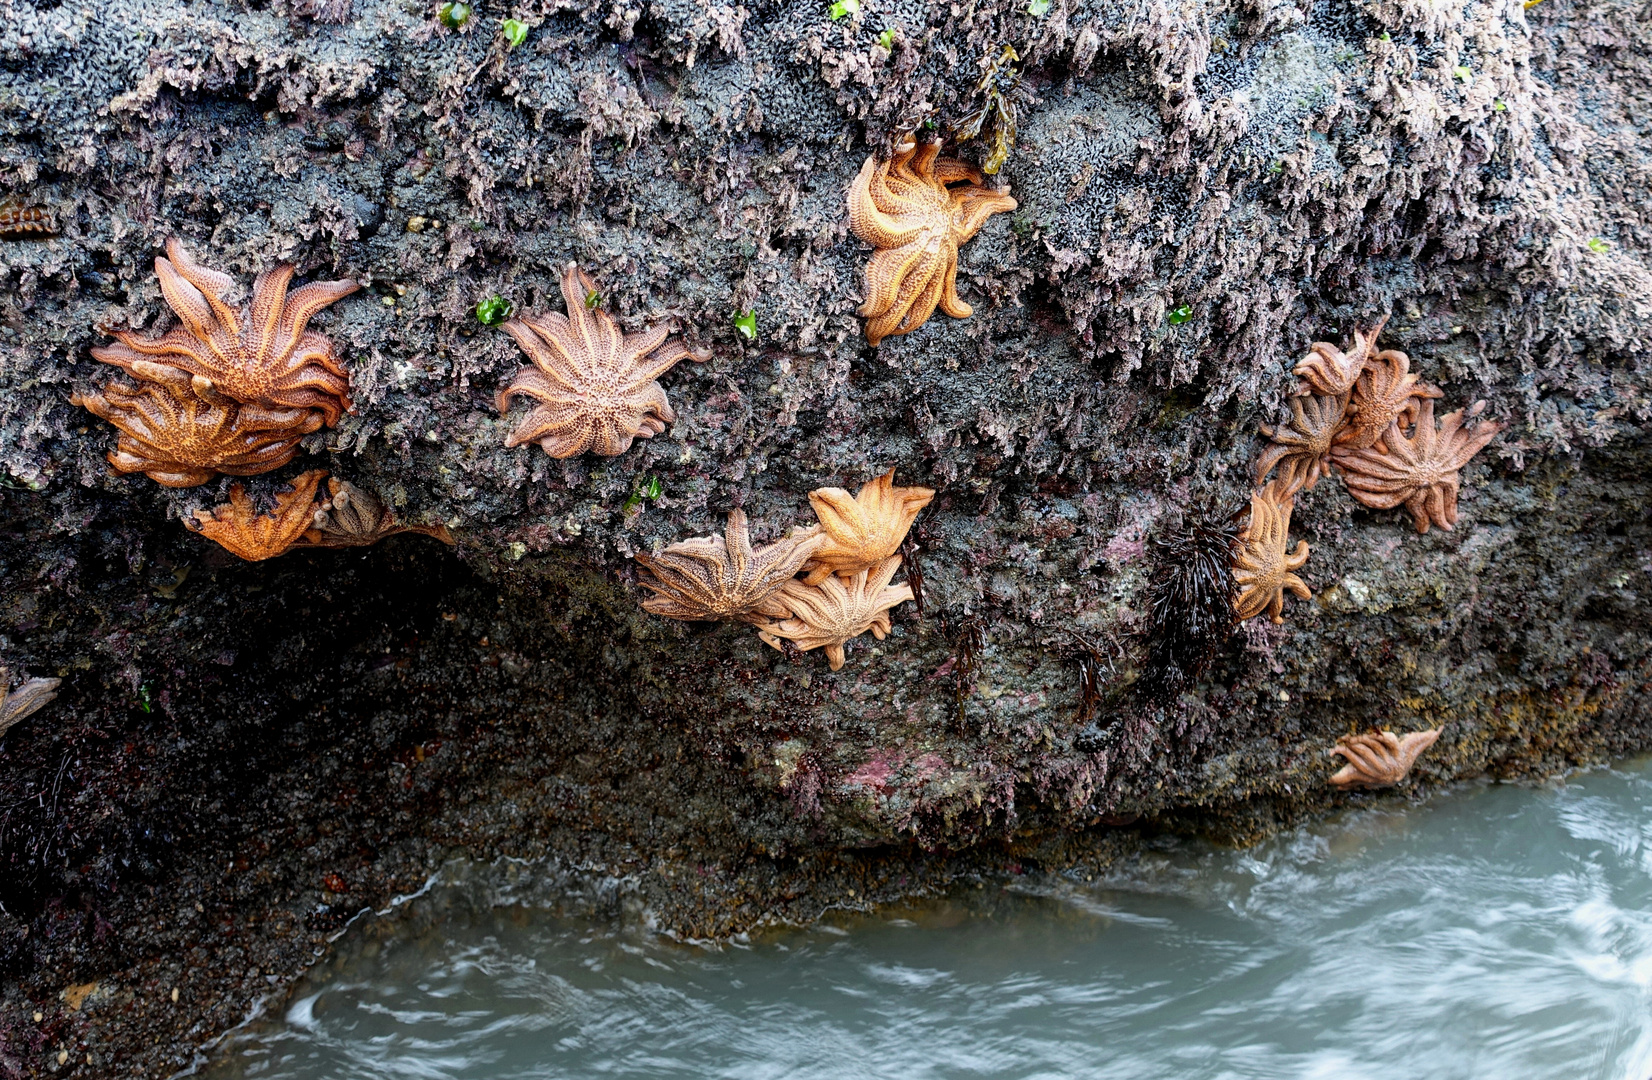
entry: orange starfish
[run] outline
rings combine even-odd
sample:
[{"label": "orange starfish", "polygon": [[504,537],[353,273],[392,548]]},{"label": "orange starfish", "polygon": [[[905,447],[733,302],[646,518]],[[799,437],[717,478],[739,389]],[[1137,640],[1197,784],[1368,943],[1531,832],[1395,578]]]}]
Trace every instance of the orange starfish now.
[{"label": "orange starfish", "polygon": [[596,292],[595,282],[570,261],[560,284],[568,315],[523,316],[503,323],[503,328],[521,347],[535,366],[522,369],[496,397],[501,416],[508,412],[513,395],[525,395],[539,402],[506,439],[507,448],[535,441],[553,458],[567,458],[590,451],[607,457],[625,453],[636,439],[661,433],[676,418],[658,378],[685,357],[699,363],[711,358],[709,351],[690,351],[680,340],[667,341],[673,326],[667,322],[638,334],[624,334],[607,313],[587,302]]},{"label": "orange starfish", "polygon": [[315,497],[319,483],[328,474],[323,470],[310,470],[295,478],[290,491],[276,496],[274,513],[261,514],[241,484],[230,487],[229,503],[216,506],[212,512],[196,511],[197,531],[244,560],[260,561],[283,554],[292,547],[313,523],[315,512]]},{"label": "orange starfish", "polygon": [[1349,763],[1328,779],[1330,784],[1343,789],[1368,789],[1394,786],[1406,777],[1419,756],[1436,742],[1442,732],[1439,728],[1395,736],[1392,732],[1384,731],[1343,736],[1329,754],[1343,757]]},{"label": "orange starfish", "polygon": [[256,278],[250,303],[238,311],[223,300],[235,279],[194,262],[176,239],[166,241],[167,258],[156,258],[154,266],[167,302],[181,323],[159,338],[143,338],[124,330],[110,331],[119,343],[92,349],[93,356],[147,381],[161,383],[219,405],[235,402],[290,409],[319,409],[330,427],[350,405],[348,379],[328,338],[305,327],[318,311],[361,288],[355,281],[320,281],[287,291],[296,267],[281,263]]},{"label": "orange starfish", "polygon": [[784,618],[788,610],[776,601],[777,592],[796,574],[824,538],[814,531],[797,532],[755,551],[751,546],[745,513],[737,509],[729,513],[725,537],[694,538],[671,545],[657,554],[634,556],[649,572],[638,583],[656,594],[641,603],[646,611],[670,618],[701,621],[718,620],[756,622],[765,617]]},{"label": "orange starfish", "polygon": [[[1375,509],[1387,509],[1404,504],[1411,514],[1418,533],[1426,533],[1431,524],[1449,532],[1458,519],[1459,470],[1502,429],[1499,424],[1485,420],[1471,431],[1462,428],[1465,417],[1463,409],[1447,414],[1436,428],[1431,400],[1423,400],[1411,437],[1404,436],[1397,422],[1390,426],[1380,445],[1360,450],[1337,448],[1332,459],[1342,471],[1348,491],[1358,502]],[[1485,406],[1482,400],[1467,412],[1469,417],[1478,416]]]},{"label": "orange starfish", "polygon": [[1316,342],[1310,345],[1310,353],[1295,366],[1294,373],[1305,381],[1298,393],[1314,393],[1335,398],[1349,394],[1374,353],[1375,341],[1388,320],[1385,315],[1368,331],[1354,330],[1355,346],[1346,353],[1330,342]]},{"label": "orange starfish", "polygon": [[119,473],[142,472],[165,487],[196,487],[217,475],[247,476],[268,472],[288,462],[297,454],[299,440],[323,426],[323,413],[310,409],[269,408],[257,405],[216,404],[187,391],[180,393],[165,385],[143,383],[136,387],[113,381],[104,390],[72,395],[69,400],[114,425],[121,433],[116,449],[106,457]]},{"label": "orange starfish", "polygon": [[1252,494],[1250,519],[1241,537],[1242,543],[1234,565],[1234,577],[1241,590],[1235,602],[1237,618],[1242,621],[1266,612],[1275,624],[1283,623],[1283,597],[1286,590],[1303,599],[1312,599],[1310,589],[1294,572],[1304,565],[1309,553],[1309,545],[1300,540],[1294,552],[1287,552],[1289,526],[1293,500],[1276,481]]},{"label": "orange starfish", "polygon": [[868,343],[876,347],[884,337],[909,333],[927,321],[937,306],[955,318],[968,318],[974,310],[956,294],[958,247],[976,235],[990,215],[1015,209],[1018,203],[1006,192],[982,187],[982,174],[958,160],[938,158],[940,142],[917,143],[910,139],[899,145],[891,161],[881,163],[869,156],[847,194],[850,225],[855,235],[877,249],[866,270],[866,297],[858,312],[868,319],[865,330]]},{"label": "orange starfish", "polygon": [[921,487],[894,487],[894,468],[863,485],[855,497],[842,488],[828,487],[815,490],[808,495],[827,540],[814,552],[806,566],[805,584],[816,585],[831,573],[853,573],[879,564],[899,549],[918,513],[932,501],[936,491]]},{"label": "orange starfish", "polygon": [[453,537],[445,525],[417,526],[403,524],[375,494],[346,481],[328,479],[329,496],[314,507],[312,524],[293,545],[300,547],[354,547],[371,545],[391,535],[408,532],[415,532],[431,536],[448,545],[454,545]]},{"label": "orange starfish", "polygon": [[1440,389],[1421,382],[1419,376],[1409,372],[1409,358],[1405,353],[1386,349],[1369,360],[1355,384],[1348,410],[1347,422],[1335,440],[1336,445],[1358,450],[1377,444],[1392,424],[1410,427],[1415,421],[1419,400],[1436,399],[1442,396]]},{"label": "orange starfish", "polygon": [[1277,464],[1280,468],[1279,479],[1285,492],[1293,494],[1299,490],[1311,489],[1329,469],[1329,455],[1334,437],[1341,429],[1348,400],[1347,394],[1337,397],[1311,395],[1295,396],[1289,399],[1292,416],[1290,424],[1273,428],[1262,426],[1261,433],[1272,440],[1259,459],[1256,468],[1256,479],[1260,483]]},{"label": "orange starfish", "polygon": [[892,586],[888,583],[901,564],[900,556],[892,556],[877,567],[861,570],[852,577],[829,574],[814,587],[798,580],[787,581],[775,597],[791,614],[780,621],[759,624],[759,636],[772,647],[782,650],[781,639],[791,640],[802,652],[824,647],[831,671],[839,670],[845,663],[844,645],[853,638],[870,631],[876,639],[883,640],[891,630],[890,609],[914,597],[909,585]]}]

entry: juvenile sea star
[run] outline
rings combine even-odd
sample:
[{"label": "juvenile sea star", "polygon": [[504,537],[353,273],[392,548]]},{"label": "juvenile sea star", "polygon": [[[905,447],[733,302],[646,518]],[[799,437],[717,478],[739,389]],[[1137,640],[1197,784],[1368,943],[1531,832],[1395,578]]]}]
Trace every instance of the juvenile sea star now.
[{"label": "juvenile sea star", "polygon": [[891,630],[890,609],[914,597],[908,585],[892,586],[888,583],[901,564],[900,556],[892,556],[877,567],[862,570],[850,578],[830,573],[816,586],[797,580],[787,582],[775,597],[791,614],[783,620],[759,624],[759,637],[776,649],[782,649],[781,639],[791,640],[802,652],[824,647],[831,671],[839,670],[845,663],[844,645],[851,639],[869,631],[881,641]]},{"label": "juvenile sea star", "polygon": [[1441,733],[1440,728],[1395,736],[1392,732],[1384,731],[1343,736],[1329,754],[1343,757],[1349,763],[1328,779],[1330,784],[1343,789],[1364,789],[1388,787],[1399,783],[1406,777],[1419,756],[1436,742]]},{"label": "juvenile sea star", "polygon": [[934,499],[935,491],[926,487],[893,487],[894,468],[863,485],[855,497],[842,488],[819,488],[808,495],[827,539],[808,560],[806,583],[813,586],[832,573],[851,573],[880,564],[899,549],[918,513]]},{"label": "juvenile sea star", "polygon": [[[1342,470],[1349,493],[1359,502],[1375,509],[1390,509],[1403,503],[1412,515],[1418,533],[1426,533],[1431,524],[1450,532],[1458,518],[1459,470],[1502,429],[1500,424],[1485,420],[1472,430],[1463,430],[1464,410],[1447,413],[1436,428],[1431,400],[1423,400],[1411,437],[1404,435],[1397,423],[1391,425],[1380,446],[1359,450],[1336,448],[1332,460]],[[1479,401],[1466,415],[1477,416],[1485,406]]]},{"label": "juvenile sea star", "polygon": [[125,330],[110,331],[119,343],[92,349],[93,356],[147,381],[161,383],[217,404],[236,402],[288,409],[319,409],[330,427],[350,405],[348,377],[327,337],[305,328],[310,318],[322,309],[361,288],[355,281],[320,281],[287,291],[296,267],[281,263],[257,277],[250,302],[238,312],[221,298],[234,284],[233,277],[196,264],[175,238],[166,241],[167,258],[156,258],[154,266],[167,302],[181,323],[159,338],[144,338]]},{"label": "juvenile sea star", "polygon": [[595,282],[570,261],[560,284],[568,315],[524,316],[504,322],[503,328],[521,346],[535,366],[522,369],[496,397],[501,416],[508,412],[512,397],[521,393],[539,402],[505,440],[507,448],[535,441],[553,458],[567,458],[589,451],[606,457],[624,453],[638,437],[647,438],[662,432],[676,418],[658,378],[685,357],[699,363],[711,358],[709,351],[691,351],[679,340],[667,341],[673,325],[664,323],[639,334],[624,334],[607,313],[587,302],[596,292]]},{"label": "juvenile sea star", "polygon": [[1283,623],[1283,597],[1286,590],[1303,599],[1312,599],[1310,589],[1294,572],[1303,566],[1309,554],[1309,545],[1300,540],[1294,552],[1287,552],[1292,499],[1275,481],[1252,494],[1250,519],[1242,535],[1242,544],[1235,561],[1234,576],[1241,590],[1235,605],[1238,619],[1242,621],[1266,612],[1275,624]]},{"label": "juvenile sea star", "polygon": [[908,141],[899,146],[890,162],[879,163],[874,156],[867,159],[848,193],[850,225],[856,236],[877,249],[866,270],[866,297],[858,312],[868,319],[865,330],[868,343],[876,347],[884,337],[908,333],[925,323],[938,305],[953,318],[968,318],[974,310],[956,294],[956,275],[959,246],[973,237],[992,214],[1016,209],[1017,201],[1006,192],[983,187],[981,173],[959,161],[938,158],[940,143]]},{"label": "juvenile sea star", "polygon": [[655,554],[635,556],[651,576],[640,577],[638,583],[657,594],[644,600],[642,606],[651,613],[682,620],[725,620],[751,622],[787,616],[788,610],[777,602],[777,593],[799,570],[824,539],[817,531],[799,531],[754,552],[750,543],[745,513],[737,509],[729,513],[725,537],[704,537],[678,542]]}]

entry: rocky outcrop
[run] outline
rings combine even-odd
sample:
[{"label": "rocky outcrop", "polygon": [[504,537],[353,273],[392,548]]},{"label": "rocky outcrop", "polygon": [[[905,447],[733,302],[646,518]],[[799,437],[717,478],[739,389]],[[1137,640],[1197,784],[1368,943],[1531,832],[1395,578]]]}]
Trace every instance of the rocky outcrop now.
[{"label": "rocky outcrop", "polygon": [[[16,673],[64,679],[57,698],[0,740],[0,1074],[163,1075],[303,968],[352,912],[414,889],[449,855],[543,859],[617,877],[662,926],[701,936],[941,886],[961,873],[1087,872],[1157,829],[1204,829],[1239,838],[1351,798],[1328,784],[1338,737],[1374,727],[1442,732],[1402,791],[1476,774],[1535,775],[1648,746],[1649,392],[1652,24],[1630,0],[1440,5],[1405,0],[1171,4],[871,3],[834,21],[831,4],[579,4],[478,12],[454,30],[428,5],[352,0],[164,5],[12,3],[0,29],[0,192],[55,226],[0,239],[0,660]],[[364,286],[314,317],[349,372],[353,408],[279,470],[240,481],[258,509],[306,471],[323,469],[411,527],[450,530],[456,549],[417,535],[245,564],[185,527],[229,500],[230,479],[174,490],[108,469],[115,431],[69,401],[114,374],[90,355],[112,328],[162,332],[170,322],[152,264],[172,238],[242,282],[275,263]],[[1282,626],[1252,619],[1199,682],[1168,702],[1142,689],[1154,536],[1249,499],[1261,425],[1281,422],[1310,342],[1341,341],[1387,314],[1382,340],[1457,407],[1482,399],[1503,433],[1464,470],[1455,529],[1418,535],[1404,510],[1371,511],[1330,481],[1298,494],[1290,527],[1312,550]],[[808,516],[808,491],[855,487],[890,470],[938,493],[915,525],[902,576],[922,601],[897,607],[888,638],[853,640],[843,668],[769,647],[747,628],[650,616],[632,556],[721,531],[729,508],[742,509],[760,546]],[[600,306],[631,334],[672,321],[712,359],[661,375],[675,419],[619,456],[556,458],[509,438],[495,398],[523,366],[517,345],[474,310],[497,295],[524,312],[554,311],[569,261],[601,283]],[[973,112],[991,119],[947,152],[981,165],[1012,109],[1019,135],[997,177],[1018,201],[960,248],[957,289],[974,311],[868,346],[857,314],[869,249],[850,234],[844,197],[863,162],[914,129],[944,136]],[[506,13],[530,27],[518,48],[499,32]]]}]

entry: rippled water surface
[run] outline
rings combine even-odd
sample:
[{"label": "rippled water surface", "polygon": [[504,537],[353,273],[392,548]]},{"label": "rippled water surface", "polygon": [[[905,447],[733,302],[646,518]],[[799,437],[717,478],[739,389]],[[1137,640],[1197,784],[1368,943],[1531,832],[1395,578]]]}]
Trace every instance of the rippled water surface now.
[{"label": "rippled water surface", "polygon": [[1475,786],[1409,809],[1357,811],[1244,852],[1179,842],[1095,883],[991,884],[955,898],[709,949],[658,938],[625,919],[573,918],[545,902],[547,886],[458,883],[437,888],[396,915],[357,925],[290,1000],[221,1049],[207,1076],[327,1080],[366,1078],[927,1078],[1231,1078],[1648,1080],[1652,1067],[1652,768],[1642,762],[1543,789]]}]

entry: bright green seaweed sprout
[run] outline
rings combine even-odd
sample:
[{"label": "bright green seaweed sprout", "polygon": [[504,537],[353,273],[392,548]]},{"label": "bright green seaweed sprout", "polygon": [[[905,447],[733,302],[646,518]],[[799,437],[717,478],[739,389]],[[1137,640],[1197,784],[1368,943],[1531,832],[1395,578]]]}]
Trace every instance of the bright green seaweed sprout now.
[{"label": "bright green seaweed sprout", "polygon": [[732,321],[738,333],[747,341],[756,341],[758,330],[755,309],[752,309],[736,314]]},{"label": "bright green seaweed sprout", "polygon": [[1593,252],[1597,254],[1605,254],[1610,248],[1610,244],[1601,237],[1593,237],[1587,243],[1587,247]]},{"label": "bright green seaweed sprout", "polygon": [[1051,0],[1030,0],[1027,9],[1028,14],[1034,17],[1041,17],[1048,13],[1051,7]]},{"label": "bright green seaweed sprout", "polygon": [[1170,310],[1167,314],[1167,320],[1170,325],[1177,326],[1184,324],[1192,318],[1193,310],[1189,304],[1184,303]]},{"label": "bright green seaweed sprout", "polygon": [[450,0],[438,8],[438,19],[443,25],[453,29],[457,29],[463,26],[470,18],[473,10],[471,5],[455,0]]},{"label": "bright green seaweed sprout", "polygon": [[834,0],[829,9],[830,18],[834,21],[840,20],[847,15],[858,14],[861,9],[860,0]]},{"label": "bright green seaweed sprout", "polygon": [[497,326],[511,316],[514,309],[511,302],[496,294],[479,302],[475,310],[478,321],[485,326]]},{"label": "bright green seaweed sprout", "polygon": [[529,27],[518,19],[502,19],[501,28],[510,48],[514,49],[526,41]]},{"label": "bright green seaweed sprout", "polygon": [[622,515],[628,519],[641,512],[644,501],[654,501],[660,498],[663,493],[663,485],[657,476],[649,476],[645,479],[638,477],[631,493],[622,505]]}]

